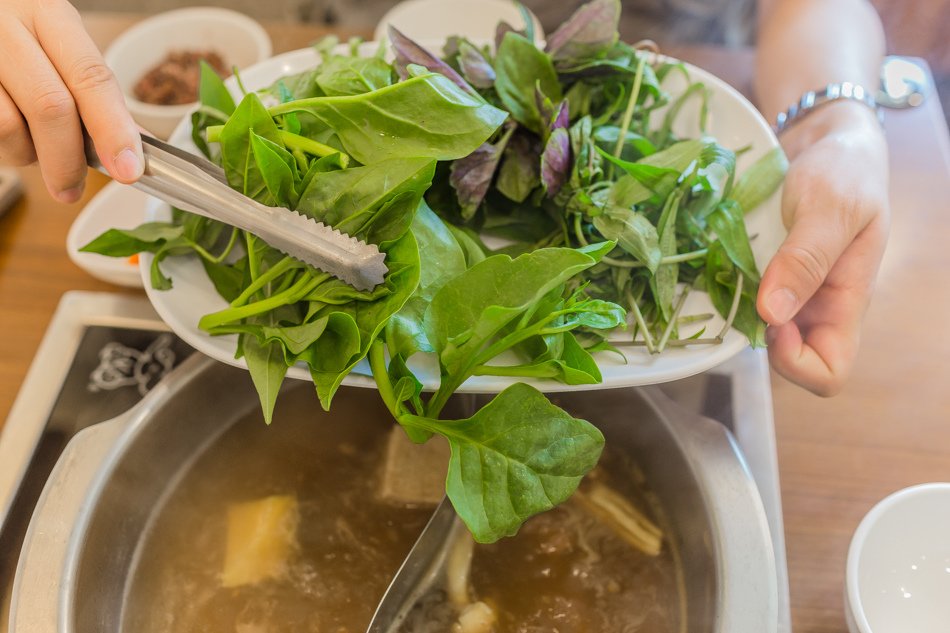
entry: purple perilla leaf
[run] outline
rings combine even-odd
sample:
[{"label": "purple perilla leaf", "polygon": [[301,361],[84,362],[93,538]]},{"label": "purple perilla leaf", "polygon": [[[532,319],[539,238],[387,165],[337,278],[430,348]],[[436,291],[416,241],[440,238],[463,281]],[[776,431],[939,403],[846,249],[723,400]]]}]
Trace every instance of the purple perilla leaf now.
[{"label": "purple perilla leaf", "polygon": [[395,54],[394,65],[401,79],[406,79],[409,75],[406,67],[412,64],[421,66],[432,72],[440,73],[464,90],[471,94],[478,94],[475,90],[462,76],[443,60],[414,41],[390,24],[389,29],[389,36],[393,46]]},{"label": "purple perilla leaf", "polygon": [[565,99],[559,105],[550,119],[549,132],[541,158],[541,180],[548,197],[554,197],[560,190],[567,179],[571,169],[571,144],[568,130],[569,124],[569,114],[568,103]]},{"label": "purple perilla leaf", "polygon": [[523,34],[506,21],[501,21],[496,25],[495,44],[495,51],[499,48],[506,34],[510,32],[521,34]]},{"label": "purple perilla leaf", "polygon": [[613,45],[619,39],[618,26],[621,9],[620,0],[593,0],[581,7],[548,38],[546,50],[556,62],[568,60],[574,61],[580,58],[589,58],[595,56]]},{"label": "purple perilla leaf", "polygon": [[560,103],[555,112],[552,118],[551,126],[551,130],[558,129],[566,129],[570,126],[568,103],[566,99]]},{"label": "purple perilla leaf", "polygon": [[462,40],[459,44],[459,51],[458,62],[464,77],[473,87],[485,89],[490,88],[494,85],[496,75],[495,70],[480,50],[466,40]]},{"label": "purple perilla leaf", "polygon": [[453,162],[450,169],[450,183],[456,192],[461,209],[462,216],[466,221],[473,216],[484,199],[490,186],[502,156],[516,126],[507,124],[505,133],[495,144],[485,143],[470,154]]},{"label": "purple perilla leaf", "polygon": [[540,158],[541,148],[536,140],[532,140],[534,135],[515,134],[506,148],[496,184],[498,191],[511,200],[520,203],[527,199],[531,193],[540,183]]}]

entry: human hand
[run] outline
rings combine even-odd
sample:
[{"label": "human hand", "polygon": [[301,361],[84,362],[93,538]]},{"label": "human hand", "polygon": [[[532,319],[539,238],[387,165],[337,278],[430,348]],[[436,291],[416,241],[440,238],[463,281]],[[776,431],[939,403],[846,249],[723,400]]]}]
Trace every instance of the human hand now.
[{"label": "human hand", "polygon": [[840,391],[850,374],[858,350],[861,323],[872,294],[889,229],[887,145],[879,124],[869,108],[854,102],[839,102],[823,107],[788,129],[782,141],[791,160],[782,201],[783,219],[790,232],[763,275],[756,307],[769,326],[767,333],[770,362],[777,373],[819,395],[830,396]]},{"label": "human hand", "polygon": [[4,0],[0,5],[0,159],[16,165],[23,165],[38,161],[49,192],[59,201],[70,204],[81,197],[87,171],[83,148],[82,122],[93,140],[101,162],[114,179],[126,183],[134,182],[143,172],[144,162],[139,132],[126,108],[121,90],[99,52],[85,31],[78,12],[65,0]]}]

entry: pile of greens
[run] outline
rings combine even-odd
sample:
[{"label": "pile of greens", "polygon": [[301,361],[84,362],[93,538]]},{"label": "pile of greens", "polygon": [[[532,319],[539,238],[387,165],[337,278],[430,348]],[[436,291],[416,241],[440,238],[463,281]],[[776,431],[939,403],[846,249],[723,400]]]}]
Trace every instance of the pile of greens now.
[{"label": "pile of greens", "polygon": [[[535,34],[500,25],[495,47],[451,37],[440,57],[393,30],[394,63],[387,60],[385,47],[371,57],[324,42],[319,66],[257,92],[245,92],[238,104],[209,66],[202,67],[199,108],[193,115],[193,138],[200,151],[223,167],[231,186],[265,205],[288,207],[380,247],[389,269],[383,285],[361,292],[274,249],[254,236],[212,220],[175,210],[171,221],[103,233],[83,250],[114,256],[152,252],[151,284],[159,290],[172,287],[161,266],[166,257],[197,256],[228,308],[203,317],[198,325],[210,335],[238,335],[237,357],[245,359],[269,422],[286,369],[301,362],[309,368],[322,407],[328,408],[345,375],[366,358],[387,408],[415,442],[443,435],[452,449],[446,492],[477,540],[487,543],[515,533],[524,520],[567,499],[599,458],[604,438],[592,424],[568,415],[532,386],[515,382],[468,419],[442,420],[443,407],[469,376],[546,377],[569,384],[598,384],[602,377],[592,354],[616,350],[605,338],[611,331],[627,327],[627,309],[634,315],[633,340],[655,353],[678,340],[679,308],[690,287],[706,289],[718,310],[755,345],[762,343],[763,325],[753,310],[758,277],[742,217],[775,189],[782,177],[782,156],[772,153],[735,182],[735,153],[708,138],[680,140],[671,125],[686,98],[707,98],[700,83],[674,98],[662,90],[664,76],[685,70],[618,41],[619,0],[593,0],[548,38],[544,51],[533,44]],[[441,372],[439,390],[427,397],[408,363],[415,354],[435,355]],[[508,245],[493,252],[481,241],[484,234],[505,237]],[[656,127],[650,113],[669,105]]]}]

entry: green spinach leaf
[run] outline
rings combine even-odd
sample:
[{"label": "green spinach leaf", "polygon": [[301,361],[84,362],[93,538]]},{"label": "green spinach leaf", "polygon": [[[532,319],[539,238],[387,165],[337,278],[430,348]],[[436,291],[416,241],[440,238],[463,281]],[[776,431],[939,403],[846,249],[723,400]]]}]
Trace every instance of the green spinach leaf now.
[{"label": "green spinach leaf", "polygon": [[446,485],[447,493],[456,510],[479,542],[492,542],[515,533],[525,520],[566,500],[576,489],[583,477],[598,462],[604,443],[602,432],[588,422],[574,418],[551,403],[533,387],[518,383],[507,388],[470,418],[462,420],[439,420],[409,415],[399,418],[402,425],[444,435],[452,448]]}]

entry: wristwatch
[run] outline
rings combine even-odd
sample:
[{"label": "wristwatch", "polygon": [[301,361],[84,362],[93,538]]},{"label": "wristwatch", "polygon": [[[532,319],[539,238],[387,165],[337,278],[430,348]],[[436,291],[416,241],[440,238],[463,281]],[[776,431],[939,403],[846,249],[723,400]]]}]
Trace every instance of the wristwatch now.
[{"label": "wristwatch", "polygon": [[883,114],[873,94],[860,85],[848,82],[829,83],[823,90],[806,92],[797,103],[792,104],[786,111],[778,115],[773,129],[777,135],[794,122],[822,105],[842,99],[849,99],[863,103],[875,112],[879,121],[883,121]]}]

